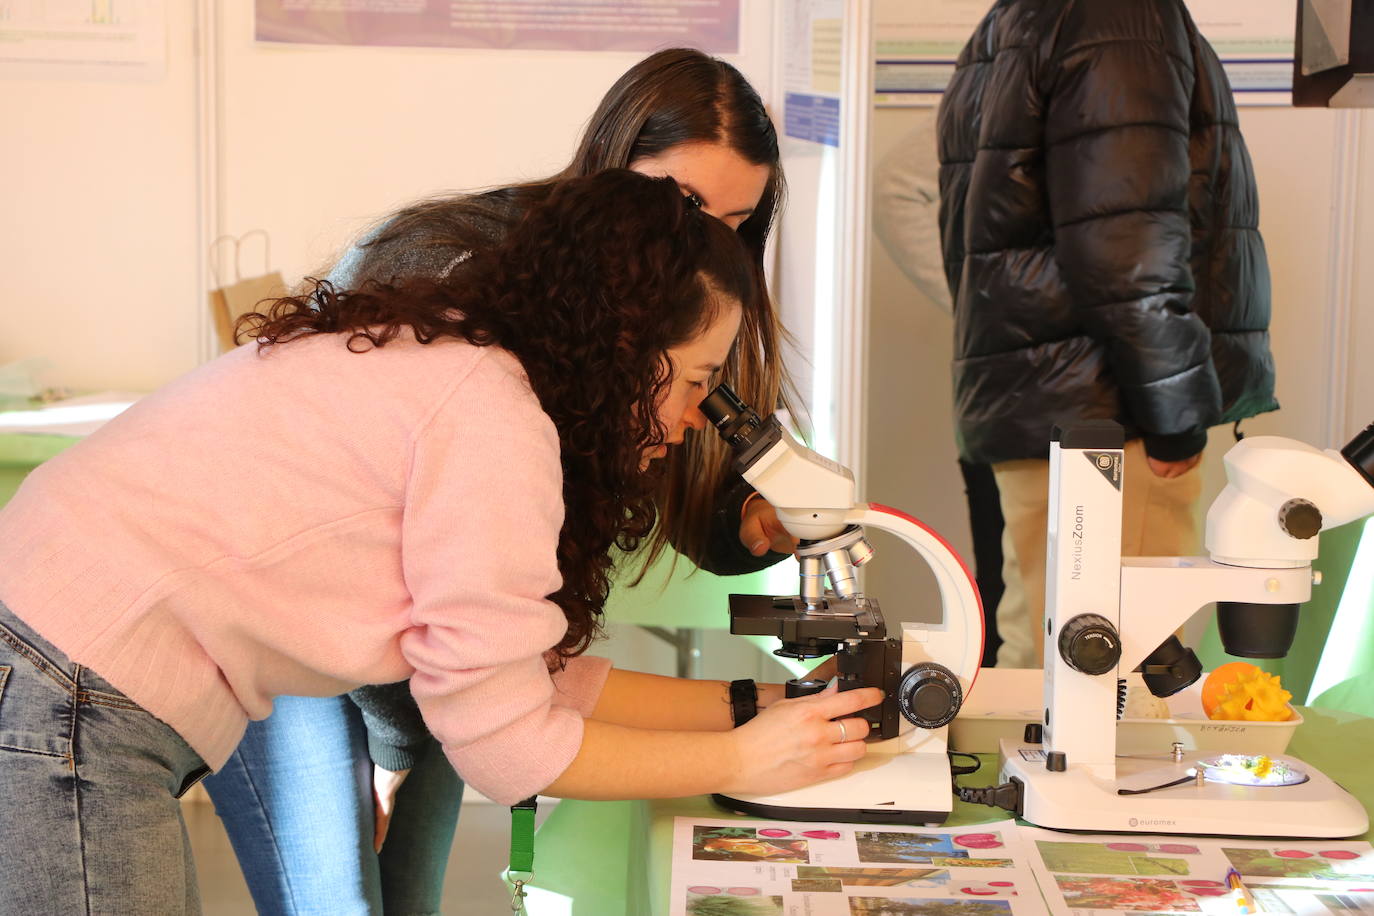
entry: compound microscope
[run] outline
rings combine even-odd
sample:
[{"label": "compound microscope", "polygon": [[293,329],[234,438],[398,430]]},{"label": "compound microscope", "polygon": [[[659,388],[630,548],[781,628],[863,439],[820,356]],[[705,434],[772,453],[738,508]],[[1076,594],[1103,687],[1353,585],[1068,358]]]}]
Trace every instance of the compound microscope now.
[{"label": "compound microscope", "polygon": [[1318,532],[1374,513],[1374,424],[1337,453],[1279,437],[1250,437],[1239,442],[1223,456],[1228,484],[1206,514],[1206,557],[1121,557],[1123,431],[1115,423],[1096,421],[1054,431],[1050,468],[1043,724],[1028,726],[1025,741],[1001,741],[1001,790],[1014,789],[1018,815],[1040,826],[1070,830],[1332,838],[1363,834],[1369,823],[1361,804],[1314,767],[1292,757],[1276,756],[1253,771],[1244,769],[1244,755],[1184,754],[1180,745],[1153,756],[1116,756],[1117,679],[1138,666],[1150,691],[1161,698],[1183,689],[1202,673],[1198,659],[1171,634],[1200,607],[1216,600],[1221,641],[1227,653],[1248,658],[1277,658],[1286,655],[1297,629],[1299,604],[1310,598]]},{"label": "compound microscope", "polygon": [[[882,505],[856,504],[854,478],[848,470],[801,445],[772,417],[763,419],[723,384],[707,397],[700,407],[735,453],[734,469],[774,506],[785,529],[802,540],[796,552],[801,568],[798,596],[730,595],[731,633],[780,637],[780,656],[800,658],[835,656],[840,690],[874,686],[884,690],[885,701],[860,713],[872,727],[867,752],[850,773],[808,787],[767,796],[715,796],[726,808],[770,818],[877,823],[940,824],[953,809],[952,778],[947,752],[947,730],[976,676],[982,652],[983,628],[980,599],[967,567],[943,539],[911,516]],[[902,624],[900,638],[889,633],[878,602],[859,591],[854,570],[874,554],[864,535],[865,526],[892,532],[921,556],[935,574],[944,614],[939,624]],[[826,682],[803,678],[788,682],[788,697],[823,690]]]}]

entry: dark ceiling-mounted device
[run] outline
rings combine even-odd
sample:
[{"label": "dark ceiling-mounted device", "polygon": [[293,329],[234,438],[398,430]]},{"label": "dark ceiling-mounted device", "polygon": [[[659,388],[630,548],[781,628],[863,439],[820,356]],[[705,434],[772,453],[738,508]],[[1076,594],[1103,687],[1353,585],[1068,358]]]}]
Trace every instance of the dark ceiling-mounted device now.
[{"label": "dark ceiling-mounted device", "polygon": [[1374,107],[1374,0],[1299,0],[1297,14],[1293,92],[1293,105],[1300,107],[1360,108]]}]

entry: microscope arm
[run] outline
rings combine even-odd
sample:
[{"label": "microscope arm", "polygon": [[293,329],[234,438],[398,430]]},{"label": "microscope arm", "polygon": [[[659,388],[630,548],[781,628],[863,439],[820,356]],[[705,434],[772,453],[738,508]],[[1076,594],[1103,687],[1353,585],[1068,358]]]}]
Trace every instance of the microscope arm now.
[{"label": "microscope arm", "polygon": [[917,552],[928,565],[936,579],[943,611],[941,623],[921,627],[927,657],[946,666],[959,678],[966,697],[977,677],[985,638],[981,599],[970,571],[962,559],[940,535],[915,518],[899,510],[876,503],[871,503],[850,516],[854,523],[892,533]]},{"label": "microscope arm", "polygon": [[1201,557],[1123,557],[1121,561],[1120,612],[1121,670],[1129,671],[1151,653],[1194,613],[1210,602],[1245,602],[1251,604],[1299,604],[1311,598],[1311,568],[1297,567],[1265,569],[1230,566]]},{"label": "microscope arm", "polygon": [[1212,601],[1249,606],[1288,605],[1296,607],[1310,598],[1312,583],[1310,564],[1317,554],[1318,533],[1374,513],[1374,482],[1366,469],[1374,439],[1370,427],[1342,451],[1318,449],[1298,441],[1277,437],[1248,437],[1230,449],[1223,459],[1229,483],[1207,512],[1206,542],[1211,557],[1122,558],[1120,592],[1122,664],[1134,667],[1197,610]]}]

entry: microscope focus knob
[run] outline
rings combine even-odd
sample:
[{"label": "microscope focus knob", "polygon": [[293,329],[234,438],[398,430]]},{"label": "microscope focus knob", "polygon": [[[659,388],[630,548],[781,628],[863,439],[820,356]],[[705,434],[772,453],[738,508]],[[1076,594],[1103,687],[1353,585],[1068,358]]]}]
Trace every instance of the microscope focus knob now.
[{"label": "microscope focus knob", "polygon": [[1285,532],[1295,539],[1311,539],[1321,530],[1323,519],[1320,511],[1316,505],[1305,499],[1295,498],[1287,501],[1280,508],[1278,517],[1280,525]]},{"label": "microscope focus knob", "polygon": [[1106,674],[1115,668],[1121,656],[1121,644],[1116,629],[1110,621],[1098,614],[1081,614],[1069,620],[1061,630],[1058,642],[1060,655],[1071,668],[1084,674],[1095,675]]},{"label": "microscope focus knob", "polygon": [[962,704],[962,688],[956,675],[946,667],[934,662],[920,662],[906,671],[899,685],[897,697],[900,711],[907,720],[921,728],[934,729],[947,724],[954,719]]}]

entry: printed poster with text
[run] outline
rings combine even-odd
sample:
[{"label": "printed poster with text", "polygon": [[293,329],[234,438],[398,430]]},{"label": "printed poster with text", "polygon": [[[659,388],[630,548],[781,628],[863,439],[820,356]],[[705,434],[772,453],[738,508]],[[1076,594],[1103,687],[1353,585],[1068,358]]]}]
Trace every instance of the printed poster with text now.
[{"label": "printed poster with text", "polygon": [[[1019,831],[1051,912],[1083,916],[1120,916],[1124,914],[1201,914],[1205,916],[1236,916],[1241,913],[1239,893],[1248,893],[1261,913],[1297,916],[1351,916],[1374,913],[1374,855],[1368,842],[1329,840],[1256,840],[1128,835],[1090,835],[1062,833],[1025,826]],[[1243,891],[1235,891],[1227,879],[1230,869],[1237,871]]]},{"label": "printed poster with text", "polygon": [[670,907],[671,916],[1034,916],[1047,912],[1012,821],[948,828],[700,819],[679,817],[675,819]]},{"label": "printed poster with text", "polygon": [[670,46],[692,46],[715,55],[739,52],[739,0],[701,0],[668,4],[658,0],[625,0],[615,4],[568,0],[560,2],[437,0],[256,0],[256,37],[259,41],[343,45],[542,50],[623,51],[647,52]]}]

